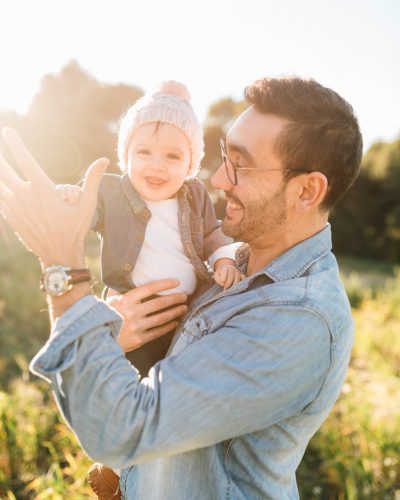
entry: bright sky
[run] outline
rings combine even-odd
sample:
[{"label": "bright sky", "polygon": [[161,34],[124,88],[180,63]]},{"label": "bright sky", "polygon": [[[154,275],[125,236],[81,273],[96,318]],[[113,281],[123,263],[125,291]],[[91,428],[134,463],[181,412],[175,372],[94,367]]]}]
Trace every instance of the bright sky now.
[{"label": "bright sky", "polygon": [[97,79],[106,82],[135,84],[144,90],[167,78],[184,81],[192,94],[193,104],[201,119],[205,117],[208,106],[223,96],[241,98],[243,88],[258,77],[292,74],[313,78],[337,91],[353,105],[359,117],[366,148],[377,139],[392,140],[400,135],[400,0],[140,0],[0,0],[0,50],[2,67],[0,82],[0,108],[25,112],[38,87],[41,77],[47,73],[57,73],[69,60],[74,59]]}]

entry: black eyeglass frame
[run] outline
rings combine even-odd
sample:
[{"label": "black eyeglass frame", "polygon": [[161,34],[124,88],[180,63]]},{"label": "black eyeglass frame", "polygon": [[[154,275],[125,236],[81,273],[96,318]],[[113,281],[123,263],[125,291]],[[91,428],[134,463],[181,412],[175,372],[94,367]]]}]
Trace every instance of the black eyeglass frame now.
[{"label": "black eyeglass frame", "polygon": [[[227,154],[225,141],[224,138],[220,138],[220,142],[221,154],[223,162],[224,162],[227,176],[232,185],[238,185],[237,171],[254,171],[258,170],[269,171],[294,172],[300,174],[307,173],[311,173],[312,171],[304,169],[275,168],[257,167],[239,167],[235,166],[233,162],[229,159]],[[229,169],[233,169],[233,179],[232,177],[232,173]],[[231,167],[227,164],[230,163]]]}]

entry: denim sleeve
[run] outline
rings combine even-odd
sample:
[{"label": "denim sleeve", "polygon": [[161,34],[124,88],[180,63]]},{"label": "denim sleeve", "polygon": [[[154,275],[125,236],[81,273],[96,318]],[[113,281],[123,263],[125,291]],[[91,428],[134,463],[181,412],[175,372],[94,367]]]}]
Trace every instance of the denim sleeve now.
[{"label": "denim sleeve", "polygon": [[34,372],[51,379],[58,404],[68,423],[77,435],[82,446],[93,459],[118,468],[211,445],[233,437],[263,429],[287,417],[300,412],[310,404],[320,391],[330,364],[330,332],[320,317],[307,310],[294,307],[259,307],[234,317],[215,333],[211,333],[186,347],[179,355],[166,358],[153,367],[148,377],[140,380],[137,372],[125,358],[114,338],[120,320],[104,303],[92,302],[92,307],[88,307],[80,314],[79,305],[56,325],[53,337],[32,362],[31,368]]}]

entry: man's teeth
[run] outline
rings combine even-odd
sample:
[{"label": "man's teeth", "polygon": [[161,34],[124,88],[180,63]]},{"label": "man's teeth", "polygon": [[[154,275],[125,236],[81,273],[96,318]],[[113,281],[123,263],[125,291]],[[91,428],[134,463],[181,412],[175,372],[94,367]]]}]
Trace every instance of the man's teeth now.
[{"label": "man's teeth", "polygon": [[241,209],[241,206],[239,204],[232,202],[234,201],[229,200],[227,203],[227,208],[235,210]]}]

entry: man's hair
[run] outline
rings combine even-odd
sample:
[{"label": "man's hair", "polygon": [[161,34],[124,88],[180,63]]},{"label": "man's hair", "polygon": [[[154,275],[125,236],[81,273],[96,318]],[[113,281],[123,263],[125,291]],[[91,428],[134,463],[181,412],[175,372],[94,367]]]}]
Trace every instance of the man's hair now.
[{"label": "man's hair", "polygon": [[[307,80],[296,77],[278,78],[267,78],[258,80],[245,89],[245,97],[260,113],[276,115],[290,122],[279,135],[274,145],[275,153],[281,160],[285,168],[318,171],[326,175],[329,184],[327,193],[320,208],[327,210],[331,209],[350,187],[358,176],[362,155],[362,138],[357,119],[350,104],[332,90],[321,85],[313,80]],[[297,174],[292,172],[285,172],[285,183]]]}]

